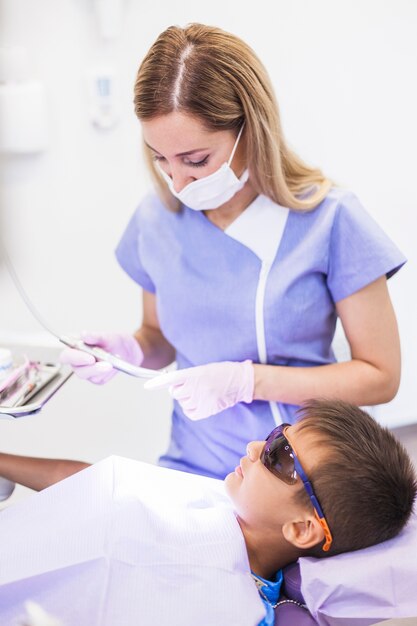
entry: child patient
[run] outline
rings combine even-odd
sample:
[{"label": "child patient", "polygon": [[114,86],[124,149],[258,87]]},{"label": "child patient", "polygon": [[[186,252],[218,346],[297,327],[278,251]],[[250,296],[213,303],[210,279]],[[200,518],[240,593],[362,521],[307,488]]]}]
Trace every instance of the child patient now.
[{"label": "child patient", "polygon": [[[315,400],[304,404],[298,414],[299,419],[295,425],[280,425],[271,432],[265,440],[248,443],[247,452],[236,469],[225,478],[225,485],[245,540],[251,572],[267,611],[261,626],[274,624],[274,609],[279,597],[283,567],[303,556],[325,557],[370,546],[392,538],[400,532],[410,517],[417,490],[416,476],[410,460],[405,450],[388,429],[382,427],[362,409],[343,402]],[[86,467],[83,462],[32,458],[0,454],[0,476],[36,490],[40,490]]]}]

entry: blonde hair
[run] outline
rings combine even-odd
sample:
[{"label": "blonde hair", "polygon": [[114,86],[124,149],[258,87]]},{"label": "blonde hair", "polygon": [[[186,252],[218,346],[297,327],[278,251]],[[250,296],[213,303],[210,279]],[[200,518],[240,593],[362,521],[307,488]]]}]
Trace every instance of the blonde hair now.
[{"label": "blonde hair", "polygon": [[[326,196],[331,186],[331,181],[327,179],[319,169],[308,166],[287,147],[282,131],[278,107],[271,82],[264,67],[251,48],[239,38],[218,28],[194,23],[182,28],[173,25],[161,33],[146,55],[138,71],[134,92],[135,112],[140,121],[147,120],[176,111],[192,115],[201,121],[205,128],[212,131],[233,130],[236,134],[245,121],[244,136],[247,161],[251,182],[255,190],[281,205],[295,210],[309,210],[317,206]],[[171,208],[178,208],[178,203],[155,168],[149,148],[145,147],[145,155],[157,188],[164,202]]]}]

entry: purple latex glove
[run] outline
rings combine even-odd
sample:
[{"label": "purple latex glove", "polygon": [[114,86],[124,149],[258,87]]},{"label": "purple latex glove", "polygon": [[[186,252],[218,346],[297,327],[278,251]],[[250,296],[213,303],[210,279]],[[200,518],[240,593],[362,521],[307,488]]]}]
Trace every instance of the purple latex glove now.
[{"label": "purple latex glove", "polygon": [[[137,340],[132,335],[126,334],[110,333],[82,332],[81,337],[82,341],[87,344],[92,346],[96,346],[137,366],[142,364],[144,356]],[[60,354],[60,362],[71,366],[78,377],[89,381],[96,384],[103,384],[107,382],[116,375],[117,370],[113,368],[111,364],[104,361],[98,361],[91,355],[76,349],[67,348]]]},{"label": "purple latex glove", "polygon": [[247,360],[243,362],[232,362],[228,361],[193,367],[164,374],[147,381],[144,386],[147,389],[155,389],[168,388],[170,395],[179,402],[185,415],[192,420],[200,420],[220,412],[240,402],[250,403],[253,399],[254,387],[254,368],[251,361]]}]

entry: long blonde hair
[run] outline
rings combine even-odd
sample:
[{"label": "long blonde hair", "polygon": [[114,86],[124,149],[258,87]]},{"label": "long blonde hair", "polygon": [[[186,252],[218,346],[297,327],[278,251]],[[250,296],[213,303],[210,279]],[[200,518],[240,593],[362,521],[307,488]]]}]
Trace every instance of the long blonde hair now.
[{"label": "long blonde hair", "polygon": [[[328,193],[331,183],[320,170],[307,165],[287,147],[282,131],[278,107],[271,82],[263,65],[249,46],[237,37],[218,28],[194,23],[182,28],[173,25],[161,33],[146,55],[138,71],[134,92],[135,112],[140,121],[147,120],[176,111],[192,115],[201,121],[208,130],[233,130],[236,134],[245,121],[244,138],[246,146],[247,165],[253,187],[259,194],[263,194],[282,206],[299,210],[308,210],[317,206]],[[149,149],[145,145],[145,154],[156,186],[164,202],[173,209],[178,208],[178,202],[171,194],[154,166]]]}]

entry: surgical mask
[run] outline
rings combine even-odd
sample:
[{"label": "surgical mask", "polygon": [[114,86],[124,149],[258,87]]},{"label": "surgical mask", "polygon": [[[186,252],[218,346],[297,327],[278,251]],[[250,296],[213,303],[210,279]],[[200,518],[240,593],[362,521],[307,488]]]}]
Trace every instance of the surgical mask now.
[{"label": "surgical mask", "polygon": [[184,205],[196,211],[200,211],[216,209],[232,198],[237,192],[241,190],[247,181],[249,176],[247,168],[239,179],[230,166],[239,142],[244,126],[243,124],[238,135],[231,154],[229,160],[222,165],[218,170],[207,176],[192,182],[187,185],[180,191],[176,192],[173,185],[173,181],[163,170],[157,163],[160,172],[168,186],[171,193]]}]

